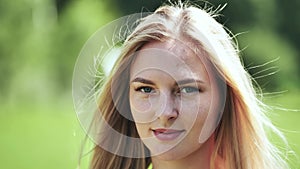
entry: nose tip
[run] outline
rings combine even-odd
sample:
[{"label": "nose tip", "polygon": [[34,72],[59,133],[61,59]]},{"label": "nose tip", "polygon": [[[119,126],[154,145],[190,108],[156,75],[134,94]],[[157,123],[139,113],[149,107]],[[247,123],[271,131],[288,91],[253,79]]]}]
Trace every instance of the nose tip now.
[{"label": "nose tip", "polygon": [[165,125],[169,123],[174,121],[178,116],[179,115],[175,99],[170,96],[164,96],[163,100],[161,102],[160,111],[158,113],[158,119]]},{"label": "nose tip", "polygon": [[161,113],[161,114],[158,118],[164,126],[165,126],[173,122],[177,119],[178,115],[177,111],[175,110],[174,110],[170,112],[165,112]]},{"label": "nose tip", "polygon": [[166,121],[177,119],[176,118],[178,117],[178,113],[177,110],[173,109],[174,110],[164,111],[157,117],[161,120]]}]

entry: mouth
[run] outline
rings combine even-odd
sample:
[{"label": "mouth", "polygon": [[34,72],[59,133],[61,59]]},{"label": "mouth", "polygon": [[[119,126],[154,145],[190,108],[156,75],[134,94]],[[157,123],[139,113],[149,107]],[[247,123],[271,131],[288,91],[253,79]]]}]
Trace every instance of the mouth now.
[{"label": "mouth", "polygon": [[163,141],[170,141],[174,140],[180,136],[180,135],[184,133],[185,130],[181,130],[167,129],[160,128],[158,129],[152,129],[152,132],[153,134],[158,140]]}]

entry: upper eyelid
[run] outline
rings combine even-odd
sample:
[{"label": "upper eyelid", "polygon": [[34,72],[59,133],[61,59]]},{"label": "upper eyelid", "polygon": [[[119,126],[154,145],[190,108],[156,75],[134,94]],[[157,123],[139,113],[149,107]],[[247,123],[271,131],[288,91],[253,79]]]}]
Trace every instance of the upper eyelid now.
[{"label": "upper eyelid", "polygon": [[[173,87],[174,89],[172,90],[176,90],[186,87],[192,87],[197,88],[202,91],[206,88],[205,87],[203,83],[201,82],[203,81],[198,81],[190,82],[190,81],[186,83],[180,83],[182,84],[175,83]],[[156,85],[153,81],[141,78],[137,78],[133,80],[132,79],[131,84],[134,86],[139,86],[134,88],[146,87],[150,87],[154,89],[156,89]]]},{"label": "upper eyelid", "polygon": [[198,84],[190,83],[188,84],[186,84],[178,85],[177,88],[181,88],[190,87],[195,88],[202,89],[205,87],[203,85],[196,83]]},{"label": "upper eyelid", "polygon": [[151,85],[138,82],[134,82],[132,83],[136,83],[138,84],[134,84],[131,86],[135,89],[134,90],[142,89],[143,88],[148,88],[146,87],[153,89],[151,90],[155,90],[155,86]]},{"label": "upper eyelid", "polygon": [[150,86],[141,86],[143,85],[135,87],[136,90],[144,88],[148,88],[155,89],[154,87]]},{"label": "upper eyelid", "polygon": [[155,89],[155,85],[145,83],[137,82],[132,82],[131,85],[136,89],[145,87],[149,87],[153,89]]},{"label": "upper eyelid", "polygon": [[181,86],[183,87],[178,87],[179,90],[182,90],[186,88],[191,88],[196,89],[200,91],[203,91],[202,87],[198,86]]}]

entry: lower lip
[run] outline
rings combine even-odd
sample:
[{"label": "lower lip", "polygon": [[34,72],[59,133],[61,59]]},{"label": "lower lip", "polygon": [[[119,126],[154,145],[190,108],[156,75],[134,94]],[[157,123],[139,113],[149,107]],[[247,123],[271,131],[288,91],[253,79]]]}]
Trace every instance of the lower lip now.
[{"label": "lower lip", "polygon": [[154,136],[159,140],[162,141],[170,141],[174,140],[178,137],[183,133],[183,131],[179,131],[168,133],[162,133],[153,131]]}]

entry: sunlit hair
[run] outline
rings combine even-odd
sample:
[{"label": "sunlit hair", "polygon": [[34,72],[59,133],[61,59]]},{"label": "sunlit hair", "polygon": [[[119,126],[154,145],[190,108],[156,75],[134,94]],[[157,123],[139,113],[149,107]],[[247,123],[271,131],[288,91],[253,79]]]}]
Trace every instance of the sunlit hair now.
[{"label": "sunlit hair", "polygon": [[[280,135],[280,133],[271,123],[264,114],[264,106],[257,98],[258,94],[252,84],[252,79],[243,66],[240,59],[238,50],[229,33],[214,18],[213,12],[208,12],[197,7],[181,4],[179,5],[169,5],[163,6],[156,10],[155,13],[143,18],[141,22],[125,41],[122,47],[122,51],[120,57],[102,89],[99,102],[99,108],[101,115],[107,122],[110,126],[120,133],[135,138],[139,138],[134,122],[120,115],[118,110],[127,111],[130,115],[129,98],[129,76],[130,66],[135,57],[134,53],[147,43],[155,41],[159,41],[163,42],[172,39],[176,39],[190,43],[195,53],[204,57],[210,62],[216,72],[225,80],[227,87],[226,105],[220,122],[215,132],[215,146],[211,158],[211,169],[219,169],[214,162],[219,155],[224,161],[224,169],[280,169],[288,167],[278,150],[272,145],[267,136],[267,129],[275,132]],[[144,155],[145,158],[132,158],[119,156],[109,152],[96,145],[94,149],[93,157],[91,163],[91,169],[146,169],[151,162],[151,158]],[[108,132],[102,131],[100,137],[102,137],[113,146],[115,145],[127,151],[138,151],[142,155],[150,152],[142,143],[138,147],[134,147],[125,139],[114,139]],[[112,90],[117,90],[120,95],[116,101],[113,100]]]}]

